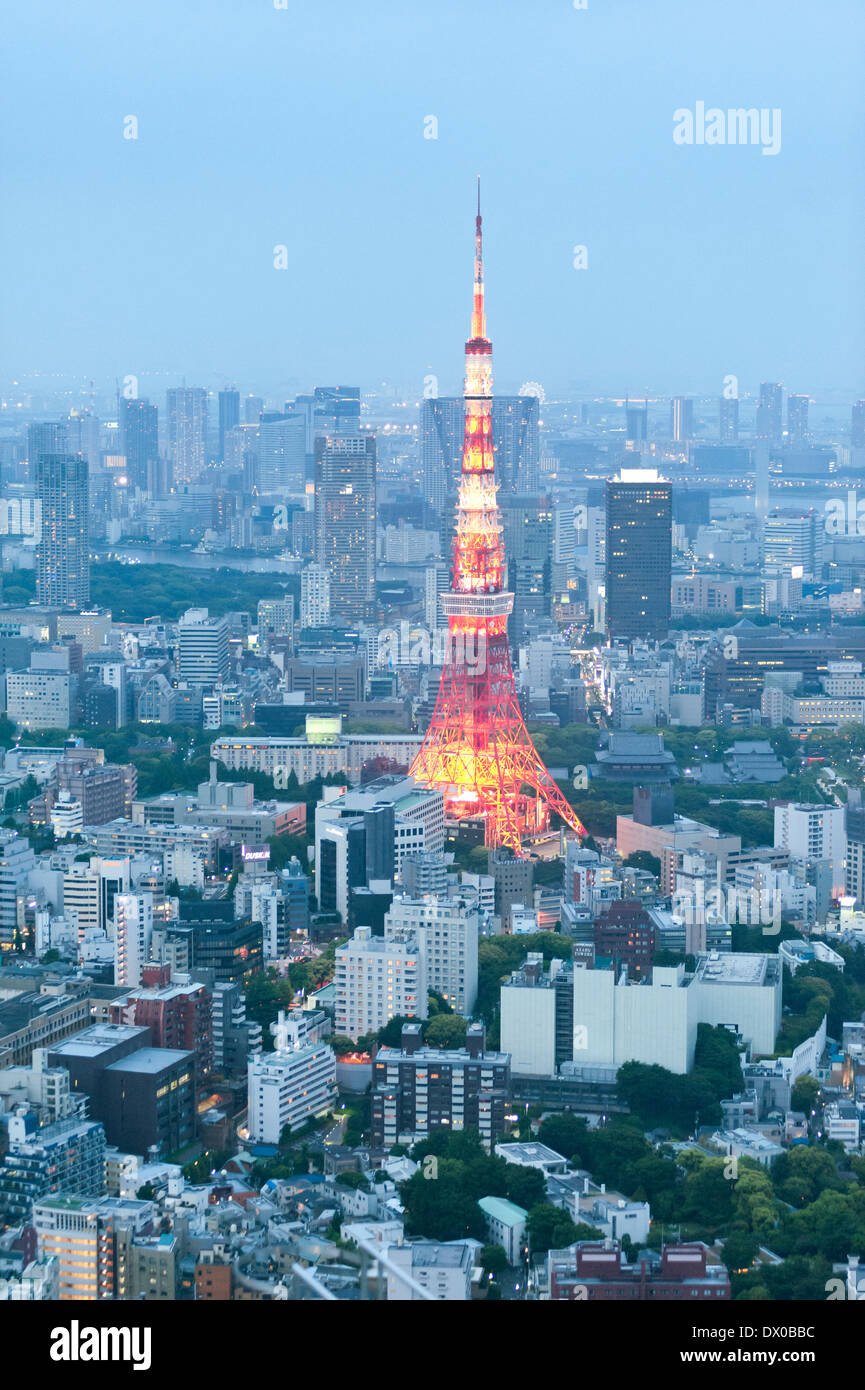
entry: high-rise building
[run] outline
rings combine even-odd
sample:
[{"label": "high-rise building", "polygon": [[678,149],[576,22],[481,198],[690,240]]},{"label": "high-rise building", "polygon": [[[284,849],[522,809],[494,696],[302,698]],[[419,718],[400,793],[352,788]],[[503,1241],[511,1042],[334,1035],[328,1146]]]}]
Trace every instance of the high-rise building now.
[{"label": "high-rise building", "polygon": [[27,459],[29,480],[34,483],[37,478],[37,468],[41,457],[51,455],[67,455],[70,451],[69,430],[66,422],[32,423],[27,428]]},{"label": "high-rise building", "polygon": [[218,393],[218,442],[219,458],[220,462],[225,462],[225,435],[228,430],[236,428],[240,423],[240,395],[236,389],[227,387]]},{"label": "high-rise building", "polygon": [[473,1012],[477,995],[479,916],[477,897],[428,894],[416,897],[406,894],[396,895],[384,921],[386,938],[397,940],[413,937],[420,942],[425,962],[427,988],[441,994],[453,1010],[466,1017]]},{"label": "high-rise building", "polygon": [[442,514],[446,495],[454,489],[460,472],[464,430],[464,403],[462,398],[428,398],[422,402],[420,420],[420,447],[423,472],[424,496],[436,512]]},{"label": "high-rise building", "polygon": [[88,606],[90,595],[89,509],[88,463],[80,458],[63,454],[40,454],[36,467],[36,493],[40,508],[41,535],[37,548],[37,601],[43,605],[80,609]]},{"label": "high-rise building", "polygon": [[169,453],[172,464],[175,485],[197,482],[205,470],[207,457],[207,422],[208,414],[207,393],[204,388],[183,388],[168,389],[167,396],[169,439]]},{"label": "high-rise building", "polygon": [[177,666],[179,679],[195,684],[214,684],[224,680],[229,670],[228,625],[226,618],[210,618],[207,609],[189,609],[180,618],[178,626],[178,657]]},{"label": "high-rise building", "polygon": [[156,463],[159,458],[158,435],[158,408],[146,399],[135,398],[131,399],[121,398],[120,418],[122,451],[126,459],[126,475],[131,485],[145,490],[148,484],[148,466]]},{"label": "high-rise building", "polygon": [[506,1101],[510,1090],[511,1058],[507,1053],[487,1050],[484,1024],[475,1022],[467,1028],[465,1049],[438,1049],[424,1045],[420,1024],[403,1024],[400,1048],[381,1047],[376,1054],[373,1073],[371,1126],[374,1144],[390,1147],[403,1135],[420,1138],[440,1128],[450,1133],[466,1129],[477,1130],[488,1153],[504,1133]]},{"label": "high-rise building", "polygon": [[723,395],[719,401],[719,438],[721,443],[734,443],[738,441],[739,433],[739,401],[737,397],[729,398]]},{"label": "high-rise building", "polygon": [[610,638],[664,640],[668,634],[671,608],[672,524],[672,485],[659,478],[656,469],[623,469],[617,478],[608,480],[606,490],[606,611]]},{"label": "high-rise building", "polygon": [[427,1017],[427,984],[424,958],[418,939],[408,935],[399,941],[373,937],[369,927],[358,927],[350,940],[335,952],[335,1028],[337,1033],[354,1038],[381,1029],[394,1016],[423,1019]]},{"label": "high-rise building", "polygon": [[675,442],[687,442],[693,438],[694,415],[692,399],[684,397],[674,397],[671,401],[670,424],[670,439]]},{"label": "high-rise building", "polygon": [[774,510],[764,518],[763,527],[764,553],[764,565],[768,568],[789,573],[793,568],[802,567],[802,578],[816,579],[822,566],[824,531],[824,515],[814,510],[804,512],[793,507]]},{"label": "high-rise building", "polygon": [[641,443],[647,441],[648,437],[648,401],[639,406],[627,402],[625,408],[626,438],[629,443]]},{"label": "high-rise building", "polygon": [[153,926],[153,894],[144,892],[118,894],[114,900],[114,943],[115,949],[114,984],[137,989],[142,984],[144,967],[149,957]]},{"label": "high-rise building", "polygon": [[260,494],[283,497],[289,495],[302,496],[305,488],[306,446],[306,422],[301,414],[293,414],[270,416],[265,414],[260,422],[258,442],[258,467],[257,486]]},{"label": "high-rise building", "polygon": [[311,564],[304,567],[301,574],[300,624],[303,629],[329,626],[330,621],[330,577],[327,569],[323,565]]},{"label": "high-rise building", "polygon": [[327,570],[329,576],[331,617],[338,623],[353,626],[372,619],[375,605],[376,483],[376,440],[373,434],[333,434],[315,438],[315,498],[316,562]]},{"label": "high-rise building", "polygon": [[806,445],[809,437],[808,422],[809,396],[789,394],[787,400],[787,433],[788,443],[800,447]]},{"label": "high-rise building", "polygon": [[849,788],[846,808],[845,827],[847,842],[846,867],[846,895],[855,899],[858,911],[865,910],[865,802],[861,789]]},{"label": "high-rise building", "polygon": [[34,1203],[53,1194],[74,1192],[80,1197],[98,1197],[104,1192],[105,1131],[102,1123],[70,1116],[37,1129],[36,1113],[28,1111],[23,1114],[13,1114],[8,1117],[8,1149],[0,1163],[0,1218],[5,1224],[18,1226],[30,1222]]},{"label": "high-rise building", "polygon": [[150,1201],[103,1197],[91,1199],[81,1195],[57,1196],[36,1203],[33,1219],[40,1257],[57,1259],[60,1301],[112,1301],[129,1296],[121,1268],[118,1245],[127,1230],[134,1234],[152,1225],[154,1208]]},{"label": "high-rise building", "polygon": [[501,492],[532,493],[539,486],[539,459],[540,455],[539,426],[540,400],[536,395],[494,396],[492,404],[492,429],[496,474]]},{"label": "high-rise building", "polygon": [[275,1052],[255,1056],[248,1061],[248,1128],[251,1141],[257,1143],[278,1144],[285,1128],[299,1129],[316,1116],[333,1108],[337,1096],[335,1055],[332,1048],[321,1042],[307,1042],[294,1047],[278,1048]]},{"label": "high-rise building", "polygon": [[[493,450],[500,491],[507,493],[531,493],[538,487],[540,450],[539,421],[540,400],[535,396],[494,396],[491,417]],[[465,399],[441,397],[424,400],[421,408],[420,435],[425,497],[436,512],[442,515],[446,496],[456,491],[459,485],[465,424]]]},{"label": "high-rise building", "polygon": [[766,437],[771,442],[778,442],[782,439],[783,425],[783,386],[779,383],[764,383],[760,384],[759,404],[757,414],[757,436]]},{"label": "high-rise building", "polygon": [[788,803],[774,806],[774,848],[787,850],[791,856],[808,863],[820,860],[830,861],[832,866],[832,894],[837,897],[845,893],[845,864],[847,844],[845,821],[846,808],[819,804],[799,804]]},{"label": "high-rise building", "polygon": [[865,449],[865,400],[861,400],[852,405],[851,418],[851,447],[858,449]]}]

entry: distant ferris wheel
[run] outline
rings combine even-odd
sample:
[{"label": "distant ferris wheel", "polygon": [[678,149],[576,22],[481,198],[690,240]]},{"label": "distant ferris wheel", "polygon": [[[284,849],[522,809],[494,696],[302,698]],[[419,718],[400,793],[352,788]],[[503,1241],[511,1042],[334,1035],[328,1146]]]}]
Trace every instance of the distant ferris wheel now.
[{"label": "distant ferris wheel", "polygon": [[523,383],[519,390],[519,396],[536,396],[539,400],[540,404],[544,404],[546,400],[546,396],[545,391],[541,384],[533,381]]}]

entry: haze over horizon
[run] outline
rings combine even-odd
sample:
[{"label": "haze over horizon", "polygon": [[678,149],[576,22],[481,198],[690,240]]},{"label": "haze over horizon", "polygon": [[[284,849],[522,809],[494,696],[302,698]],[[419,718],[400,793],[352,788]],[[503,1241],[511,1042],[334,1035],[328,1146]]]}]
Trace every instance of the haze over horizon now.
[{"label": "haze over horizon", "polygon": [[[503,0],[407,7],[384,0],[370,14],[340,0],[277,9],[254,0],[121,7],[95,0],[82,12],[50,0],[9,7],[8,38],[19,54],[1,93],[4,131],[0,180],[8,210],[0,238],[8,274],[0,388],[34,374],[93,379],[101,391],[133,372],[154,396],[182,379],[214,389],[235,380],[242,390],[306,389],[320,381],[392,382],[419,399],[429,372],[444,393],[459,390],[471,271],[474,179],[482,172],[489,322],[497,392],[538,380],[549,393],[717,393],[731,372],[745,395],[769,378],[795,391],[865,394],[865,282],[858,236],[865,210],[861,171],[865,13],[853,0],[829,0],[835,23],[816,26],[806,0],[731,0],[720,7],[659,0],[651,8],[592,0],[584,12],[561,0],[538,9]],[[782,142],[774,158],[754,146],[676,146],[673,112],[701,103],[782,111]],[[587,269],[574,269],[574,246],[587,247]],[[122,137],[128,115],[138,120],[138,139]],[[286,247],[287,270],[274,269],[275,246]],[[429,116],[437,120],[437,139],[423,138]]]}]

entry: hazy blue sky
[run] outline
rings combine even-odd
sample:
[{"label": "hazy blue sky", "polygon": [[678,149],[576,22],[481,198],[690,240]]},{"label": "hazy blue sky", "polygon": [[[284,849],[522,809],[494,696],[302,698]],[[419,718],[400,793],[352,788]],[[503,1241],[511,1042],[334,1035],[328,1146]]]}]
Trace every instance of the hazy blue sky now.
[{"label": "hazy blue sky", "polygon": [[[865,6],[858,0],[593,0],[580,12],[570,0],[289,0],[282,11],[269,0],[14,0],[4,8],[6,57],[0,94],[0,182],[5,286],[0,381],[35,370],[87,374],[100,383],[135,372],[155,394],[180,380],[213,387],[233,378],[243,390],[339,380],[370,386],[385,378],[418,395],[425,372],[439,374],[442,392],[457,386],[469,315],[474,177],[483,174],[489,320],[499,390],[533,379],[558,390],[714,392],[734,372],[744,393],[767,377],[812,394],[833,386],[865,394],[865,276],[863,272],[865,89]],[[782,109],[782,149],[775,158],[754,147],[674,145],[673,111],[696,104]],[[573,269],[574,245],[588,246],[588,270]],[[288,247],[289,270],[272,268],[276,244]],[[138,116],[139,139],[122,139],[126,115]],[[427,115],[438,119],[438,140],[423,139]]]}]

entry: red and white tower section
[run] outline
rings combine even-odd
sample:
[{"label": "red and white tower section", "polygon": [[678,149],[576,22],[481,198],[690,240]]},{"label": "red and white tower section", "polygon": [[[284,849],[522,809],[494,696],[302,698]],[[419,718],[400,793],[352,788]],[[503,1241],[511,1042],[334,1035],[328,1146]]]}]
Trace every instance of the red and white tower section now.
[{"label": "red and white tower section", "polygon": [[505,846],[520,856],[524,839],[545,830],[552,810],[581,837],[587,832],[549,774],[531,740],[518,703],[507,635],[507,619],[513,607],[513,594],[504,589],[505,561],[492,443],[492,345],[486,334],[480,201],[478,195],[475,242],[474,295],[470,337],[465,348],[465,430],[454,545],[452,590],[440,597],[449,625],[449,643],[435,710],[423,743],[409,771],[421,784],[443,788],[446,815],[451,821],[483,815],[485,819],[485,843],[491,847]]}]

